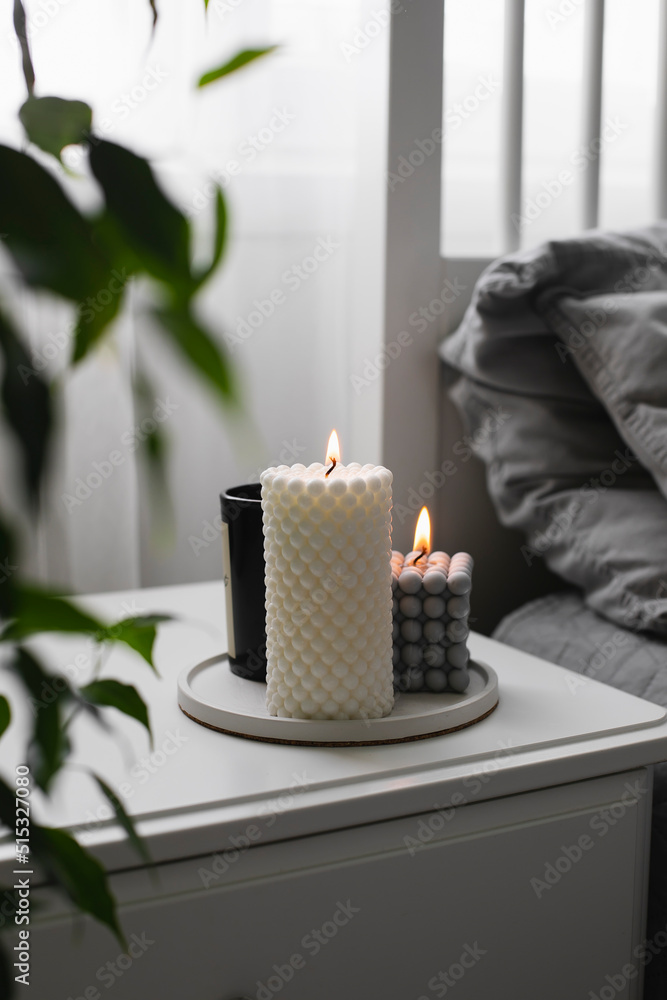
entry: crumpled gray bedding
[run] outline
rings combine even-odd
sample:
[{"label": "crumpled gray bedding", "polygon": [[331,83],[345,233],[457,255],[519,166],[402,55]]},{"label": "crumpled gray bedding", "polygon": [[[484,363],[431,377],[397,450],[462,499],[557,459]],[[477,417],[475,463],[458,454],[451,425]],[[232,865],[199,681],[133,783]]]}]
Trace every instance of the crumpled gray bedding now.
[{"label": "crumpled gray bedding", "polygon": [[[667,640],[618,627],[588,608],[578,591],[568,590],[534,600],[505,617],[493,635],[500,641],[567,668],[663,706],[667,708]],[[667,780],[663,796],[667,801]]]},{"label": "crumpled gray bedding", "polygon": [[[667,640],[620,628],[592,611],[577,591],[565,591],[529,602],[503,619],[493,635],[496,639],[579,673],[667,707]],[[649,940],[667,925],[667,763],[655,767],[647,936]],[[667,956],[664,949],[645,969],[645,1000],[664,1000],[667,995]]]},{"label": "crumpled gray bedding", "polygon": [[[667,633],[667,223],[628,233],[590,232],[568,241],[556,241],[496,261],[481,277],[460,328],[442,344],[442,358],[462,376],[452,393],[487,469],[488,489],[502,523],[525,532],[524,556],[529,565],[540,558],[564,580],[582,589],[589,606],[623,627]],[[491,433],[475,433],[488,424],[488,415],[501,408],[506,417]]]}]

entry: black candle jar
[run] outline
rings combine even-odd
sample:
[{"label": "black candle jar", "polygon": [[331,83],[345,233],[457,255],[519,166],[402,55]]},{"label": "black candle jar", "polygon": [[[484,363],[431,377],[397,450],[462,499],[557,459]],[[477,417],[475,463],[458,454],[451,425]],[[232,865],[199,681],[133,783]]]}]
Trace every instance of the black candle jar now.
[{"label": "black candle jar", "polygon": [[246,679],[266,681],[265,582],[265,563],[264,559],[261,496],[261,487],[258,483],[233,487],[220,495],[221,505],[224,577],[226,601],[229,662],[233,673]]}]

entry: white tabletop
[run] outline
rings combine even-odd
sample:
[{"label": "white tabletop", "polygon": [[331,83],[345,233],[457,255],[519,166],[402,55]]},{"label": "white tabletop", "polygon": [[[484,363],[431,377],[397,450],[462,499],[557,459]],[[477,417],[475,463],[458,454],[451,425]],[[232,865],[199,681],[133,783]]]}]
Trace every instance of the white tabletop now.
[{"label": "white tabletop", "polygon": [[[103,799],[84,769],[92,768],[120,792],[127,811],[137,816],[155,861],[221,849],[230,834],[239,833],[257,816],[280,816],[266,832],[263,842],[425,811],[446,805],[464,778],[483,773],[475,801],[621,771],[667,759],[667,713],[662,708],[478,635],[471,635],[471,655],[490,664],[499,676],[500,704],[491,716],[467,729],[420,742],[377,747],[314,748],[259,743],[210,731],[184,716],[177,704],[176,679],[182,668],[225,650],[224,600],[222,583],[207,583],[87,597],[82,603],[108,622],[132,614],[162,611],[178,615],[179,621],[160,627],[154,656],[161,678],[157,678],[137,654],[124,648],[114,649],[101,674],[137,685],[149,705],[154,737],[153,758],[143,726],[110,709],[106,713],[116,736],[111,740],[84,716],[73,727],[76,768],[61,776],[48,803],[36,790],[32,801],[39,821],[70,827],[112,869],[138,863],[112,819]],[[89,678],[89,645],[78,639],[51,637],[38,642],[45,662],[83,684]],[[2,742],[2,771],[8,777],[22,760],[28,709],[11,679],[2,674],[2,690],[14,705],[14,719]],[[0,878],[13,853],[10,840],[0,845]]]}]

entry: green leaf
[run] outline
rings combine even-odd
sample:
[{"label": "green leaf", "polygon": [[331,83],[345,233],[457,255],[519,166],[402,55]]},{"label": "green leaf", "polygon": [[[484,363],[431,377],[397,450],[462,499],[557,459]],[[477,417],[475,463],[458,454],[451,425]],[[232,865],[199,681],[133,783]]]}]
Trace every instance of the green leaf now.
[{"label": "green leaf", "polygon": [[124,265],[108,255],[104,241],[100,240],[93,226],[71,203],[53,176],[31,157],[0,144],[0,230],[4,235],[4,243],[28,286],[49,290],[77,304],[79,309],[79,320],[77,330],[77,358],[86,353],[78,345],[84,341],[87,348],[98,340],[102,333],[117,313],[122,300],[124,284],[120,279]]},{"label": "green leaf", "polygon": [[[0,943],[0,996],[7,1000],[11,1000],[15,995],[15,983],[11,966],[11,960],[10,953]],[[9,890],[4,892],[0,889],[4,899]]]},{"label": "green leaf", "polygon": [[201,88],[226,76],[249,64],[259,58],[276,50],[277,46],[273,45],[264,48],[254,49],[246,49],[239,52],[230,60],[218,67],[204,74],[199,80],[197,86]]},{"label": "green leaf", "polygon": [[[143,370],[138,370],[133,383],[135,420],[140,426],[145,419],[150,419],[151,414],[155,407],[157,394],[149,378]],[[166,489],[166,475],[165,471],[166,443],[159,424],[154,420],[155,428],[145,435],[144,446],[155,476],[162,488]]]},{"label": "green leaf", "polygon": [[139,653],[155,671],[152,655],[154,643],[156,638],[156,625],[172,620],[172,616],[160,614],[151,615],[128,618],[106,627],[98,637],[102,641],[118,641],[123,642]]},{"label": "green leaf", "polygon": [[60,885],[78,909],[89,914],[109,928],[124,949],[126,944],[117,916],[115,902],[109,888],[105,871],[99,861],[81,847],[71,835],[62,830],[43,827],[33,824],[31,831],[31,845],[32,853],[46,870],[50,877]]},{"label": "green leaf", "polygon": [[189,259],[190,233],[188,220],[166,197],[156,182],[153,172],[147,161],[119,145],[102,140],[97,140],[91,145],[90,162],[92,171],[103,190],[108,212],[147,272],[159,280],[167,283],[176,298],[187,299],[194,291]]},{"label": "green leaf", "polygon": [[[117,919],[115,902],[108,887],[107,878],[102,865],[78,844],[71,835],[63,831],[40,826],[33,821],[30,831],[30,852],[49,877],[61,887],[76,906],[107,926],[116,937],[122,947],[127,946]],[[0,819],[10,830],[15,826],[15,793],[0,777]]]},{"label": "green leaf", "polygon": [[0,231],[5,234],[4,242],[19,268],[25,281],[33,287],[46,288],[71,301],[79,302],[107,285],[113,265],[96,242],[90,225],[69,200],[53,176],[31,157],[14,149],[0,145]]},{"label": "green leaf", "polygon": [[156,625],[171,620],[172,616],[159,614],[132,617],[111,625],[106,625],[77,607],[72,602],[46,590],[21,585],[15,592],[14,617],[0,634],[0,642],[18,641],[41,632],[80,633],[92,635],[98,642],[122,642],[136,651],[155,669],[152,658],[153,648],[156,636]]},{"label": "green leaf", "polygon": [[160,322],[163,332],[167,334],[173,343],[199,373],[209,382],[223,402],[231,402],[235,400],[235,388],[229,363],[224,354],[208,332],[203,328],[187,309],[169,308],[155,308],[154,313]]},{"label": "green leaf", "polygon": [[19,118],[30,141],[46,152],[50,153],[59,158],[62,150],[66,146],[83,142],[89,136],[92,123],[92,110],[86,103],[76,100],[67,100],[57,97],[46,97],[36,98],[31,95],[19,110]]},{"label": "green leaf", "polygon": [[30,499],[35,503],[38,499],[39,487],[46,463],[53,420],[49,388],[32,366],[30,357],[6,317],[0,313],[0,352],[4,357],[4,367],[0,392],[5,416],[20,445],[25,483]]},{"label": "green leaf", "polygon": [[24,649],[17,648],[9,666],[18,675],[31,697],[36,714],[28,754],[28,762],[35,781],[42,790],[47,792],[54,777],[62,767],[70,751],[70,744],[63,722],[61,706],[72,697],[71,689],[64,678],[48,674],[34,657]]},{"label": "green leaf", "polygon": [[10,705],[7,699],[4,695],[0,695],[0,737],[2,736],[8,727],[11,721],[11,710]]},{"label": "green leaf", "polygon": [[103,793],[113,807],[119,825],[125,830],[132,845],[140,856],[144,859],[147,864],[153,863],[146,845],[142,838],[138,835],[133,821],[112,789],[97,775],[93,773],[92,776],[95,780]]},{"label": "green leaf", "polygon": [[37,659],[29,652],[21,647],[16,647],[14,658],[7,664],[19,677],[34,701],[40,704],[49,704],[60,699],[67,700],[75,697],[74,693],[67,680],[61,675],[53,675],[46,672]]},{"label": "green leaf", "polygon": [[[142,443],[143,453],[147,461],[152,512],[156,519],[161,520],[163,528],[169,529],[173,522],[173,510],[170,500],[170,493],[167,481],[167,464],[168,442],[161,424],[153,421],[152,425],[154,429],[149,432]],[[144,370],[139,369],[133,381],[135,422],[141,426],[144,419],[150,418],[156,403],[156,392]]]},{"label": "green leaf", "polygon": [[[35,718],[33,733],[33,740],[41,744],[44,749],[42,753],[47,759],[58,756],[63,764],[69,750],[66,731],[72,716],[64,724],[62,718],[62,709],[67,705],[83,708],[105,729],[109,729],[96,706],[82,698],[78,689],[71,686],[61,674],[49,674],[26,649],[17,646],[15,659],[9,661],[8,665],[19,677],[29,693]],[[54,723],[57,716],[49,711],[55,704],[58,708],[57,729]],[[39,715],[43,712],[45,716],[45,722]],[[55,767],[51,777],[57,772]]]},{"label": "green leaf", "polygon": [[209,265],[197,278],[197,289],[212,275],[219,264],[226,247],[227,240],[228,218],[226,204],[221,188],[217,188],[216,193],[216,226],[213,253],[211,261]]},{"label": "green leaf", "polygon": [[8,619],[13,616],[16,605],[16,592],[17,586],[15,574],[18,568],[14,561],[14,543],[13,538],[7,526],[0,521],[0,619]]},{"label": "green leaf", "polygon": [[47,794],[53,780],[64,764],[71,750],[71,746],[63,723],[60,700],[39,708],[35,722],[33,737],[28,750],[28,762],[36,784]]},{"label": "green leaf", "polygon": [[113,627],[132,625],[140,629],[147,629],[168,621],[173,621],[175,616],[169,614],[159,613],[148,614],[137,616],[123,620]]},{"label": "green leaf", "polygon": [[21,50],[22,58],[22,67],[29,96],[34,92],[35,76],[27,35],[26,15],[21,0],[14,0],[13,17],[13,21],[16,35],[18,39]]},{"label": "green leaf", "polygon": [[120,282],[112,277],[106,288],[100,290],[112,293],[112,298],[108,301],[101,302],[98,294],[80,303],[78,319],[74,334],[74,349],[72,360],[74,364],[80,362],[100,340],[110,324],[118,313],[123,299],[123,291],[112,292],[112,287],[119,286],[124,289]]},{"label": "green leaf", "polygon": [[107,627],[89,615],[79,609],[69,601],[50,592],[22,585],[17,591],[15,618],[6,627],[0,635],[0,641],[11,641],[20,640],[36,633],[47,632],[82,633],[96,635],[105,633]]},{"label": "green leaf", "polygon": [[99,214],[90,220],[94,240],[104,251],[108,259],[119,261],[118,270],[114,276],[123,284],[128,282],[132,277],[143,273],[143,266],[140,258],[128,243],[123,230],[117,219],[104,209]]},{"label": "green leaf", "polygon": [[106,286],[96,294],[79,303],[78,320],[74,335],[74,348],[72,360],[75,364],[83,359],[102,337],[108,325],[116,316],[121,309],[128,284],[135,275],[142,273],[142,265],[140,260],[128,244],[116,221],[107,211],[102,211],[99,215],[89,220],[94,243],[99,247],[107,260],[118,263],[110,272]]},{"label": "green leaf", "polygon": [[113,679],[104,679],[95,681],[81,688],[80,693],[85,699],[98,706],[112,707],[135,719],[145,726],[150,736],[151,731],[147,708],[145,703],[134,686],[125,684]]},{"label": "green leaf", "polygon": [[14,790],[0,777],[0,822],[10,829],[14,829],[16,816],[15,809],[16,798]]}]

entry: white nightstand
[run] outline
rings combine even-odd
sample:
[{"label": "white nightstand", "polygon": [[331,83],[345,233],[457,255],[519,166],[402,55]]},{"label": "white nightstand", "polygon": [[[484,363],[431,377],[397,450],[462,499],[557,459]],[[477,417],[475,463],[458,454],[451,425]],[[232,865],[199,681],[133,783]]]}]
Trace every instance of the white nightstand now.
[{"label": "white nightstand", "polygon": [[[630,962],[643,935],[653,764],[667,758],[667,724],[665,710],[476,635],[471,640],[472,655],[493,665],[500,678],[500,705],[486,720],[449,736],[394,746],[333,749],[277,746],[220,735],[191,722],[176,706],[176,677],[183,666],[224,650],[224,602],[221,584],[204,584],[87,598],[88,606],[111,619],[141,610],[172,610],[182,621],[162,628],[156,649],[161,681],[132,653],[114,652],[104,673],[138,684],[149,703],[156,746],[151,757],[142,727],[122,717],[112,719],[124,738],[114,746],[83,718],[74,735],[80,762],[94,767],[120,790],[127,808],[141,819],[140,828],[160,869],[153,881],[112,821],[91,781],[79,772],[66,776],[40,820],[74,827],[110,869],[131,951],[127,957],[108,933],[86,920],[72,923],[67,907],[44,888],[32,890],[44,907],[31,920],[32,1000],[96,1000],[112,988],[114,1000],[228,1000],[241,996],[300,1000],[415,1000],[452,995],[458,1000],[571,1000],[597,993]],[[48,642],[50,662],[85,680],[85,659],[74,660],[81,647],[60,639]],[[6,775],[18,760],[20,713],[3,740],[3,769]],[[8,842],[2,847],[0,881],[10,885],[13,852]],[[615,994],[622,998],[640,996],[640,974]]]}]

